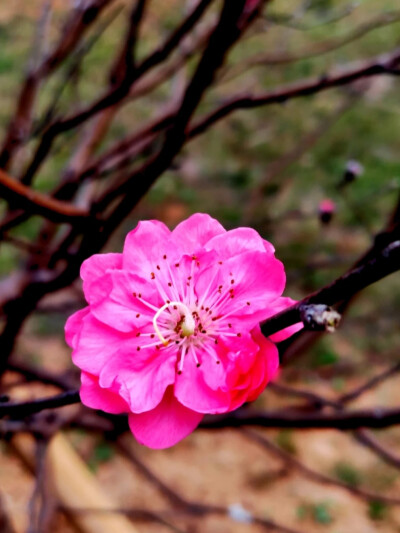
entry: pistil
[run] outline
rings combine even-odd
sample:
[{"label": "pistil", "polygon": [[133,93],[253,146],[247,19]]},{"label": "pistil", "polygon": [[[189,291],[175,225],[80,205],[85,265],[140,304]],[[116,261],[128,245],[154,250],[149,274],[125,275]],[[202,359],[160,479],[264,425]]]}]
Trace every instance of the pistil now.
[{"label": "pistil", "polygon": [[175,301],[171,301],[163,305],[155,314],[153,320],[153,326],[156,333],[159,338],[164,346],[168,345],[168,341],[162,334],[157,323],[157,320],[163,311],[169,308],[178,309],[183,313],[183,319],[180,325],[180,334],[185,337],[188,337],[194,333],[196,325],[195,321],[189,309],[186,305],[181,302]]}]

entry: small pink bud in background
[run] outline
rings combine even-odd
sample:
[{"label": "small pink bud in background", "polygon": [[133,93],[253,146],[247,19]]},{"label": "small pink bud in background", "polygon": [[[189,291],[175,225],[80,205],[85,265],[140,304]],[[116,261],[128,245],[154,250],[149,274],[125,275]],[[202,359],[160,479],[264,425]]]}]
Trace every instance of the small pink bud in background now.
[{"label": "small pink bud in background", "polygon": [[331,221],[334,214],[336,210],[336,205],[333,200],[332,200],[328,198],[322,200],[319,205],[319,213],[320,221],[324,224],[329,224]]},{"label": "small pink bud in background", "polygon": [[349,160],[346,164],[341,180],[338,185],[339,190],[340,189],[348,185],[353,182],[361,176],[364,172],[364,168],[362,164],[355,160]]}]

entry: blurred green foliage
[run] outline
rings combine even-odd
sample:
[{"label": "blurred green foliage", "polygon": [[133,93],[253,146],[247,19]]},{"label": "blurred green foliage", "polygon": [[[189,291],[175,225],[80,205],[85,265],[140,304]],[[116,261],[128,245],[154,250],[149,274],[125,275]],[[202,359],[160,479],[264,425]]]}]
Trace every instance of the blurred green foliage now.
[{"label": "blurred green foliage", "polygon": [[374,501],[369,502],[368,509],[368,514],[371,519],[377,521],[381,520],[385,518],[387,514],[387,505],[384,503],[380,501],[372,500]]},{"label": "blurred green foliage", "polygon": [[362,475],[352,464],[344,462],[340,462],[335,465],[334,473],[338,480],[343,482],[352,487],[358,487],[362,480]]}]

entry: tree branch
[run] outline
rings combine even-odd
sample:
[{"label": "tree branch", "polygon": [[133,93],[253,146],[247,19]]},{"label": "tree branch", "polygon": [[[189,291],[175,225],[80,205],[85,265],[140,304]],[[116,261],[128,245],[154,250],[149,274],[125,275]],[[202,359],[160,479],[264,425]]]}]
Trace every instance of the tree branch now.
[{"label": "tree branch", "polygon": [[71,390],[57,395],[32,401],[20,402],[14,402],[0,403],[0,418],[7,416],[17,419],[21,419],[44,410],[61,407],[77,403],[80,403],[79,391],[75,390]]},{"label": "tree branch", "polygon": [[360,65],[359,61],[356,66],[349,66],[337,72],[328,73],[318,78],[310,78],[257,95],[247,94],[233,96],[218,108],[195,123],[190,129],[188,133],[189,137],[192,138],[202,133],[213,124],[224,118],[234,111],[242,109],[251,109],[262,106],[274,104],[282,104],[292,99],[307,96],[313,94],[332,88],[349,84],[359,79],[384,74],[399,75],[398,67],[400,62],[400,48],[389,54],[375,57]]},{"label": "tree branch", "polygon": [[81,222],[88,218],[89,214],[86,210],[77,207],[67,202],[64,202],[33,190],[29,187],[12,178],[0,169],[0,195],[11,204],[12,207],[26,210],[31,215],[37,214],[45,217],[54,222],[65,222],[74,223]]},{"label": "tree branch", "polygon": [[200,427],[207,429],[212,429],[234,427],[253,426],[271,428],[314,429],[338,429],[346,431],[353,431],[360,428],[371,428],[380,429],[400,424],[400,408],[370,408],[343,412],[327,413],[304,413],[293,410],[257,411],[250,409],[243,409],[224,415],[215,415],[205,418]]},{"label": "tree branch", "polygon": [[374,258],[363,264],[357,268],[351,270],[330,284],[301,300],[296,304],[290,307],[265,321],[262,326],[262,331],[264,335],[269,336],[293,324],[298,323],[301,319],[302,309],[306,306],[313,304],[321,304],[332,305],[346,299],[377,281],[400,269],[400,241],[395,241]]}]

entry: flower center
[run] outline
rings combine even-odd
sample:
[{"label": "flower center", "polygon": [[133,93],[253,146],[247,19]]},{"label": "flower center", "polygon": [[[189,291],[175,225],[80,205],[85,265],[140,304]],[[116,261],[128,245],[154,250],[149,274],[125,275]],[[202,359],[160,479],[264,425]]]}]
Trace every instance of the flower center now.
[{"label": "flower center", "polygon": [[159,309],[154,316],[153,321],[153,326],[156,333],[159,338],[165,347],[168,343],[168,340],[164,338],[158,326],[157,321],[159,317],[163,311],[169,308],[175,309],[179,309],[183,314],[183,319],[180,324],[180,334],[184,337],[188,337],[194,333],[196,326],[196,324],[191,312],[187,306],[181,302],[176,301],[172,301],[165,304]]}]

